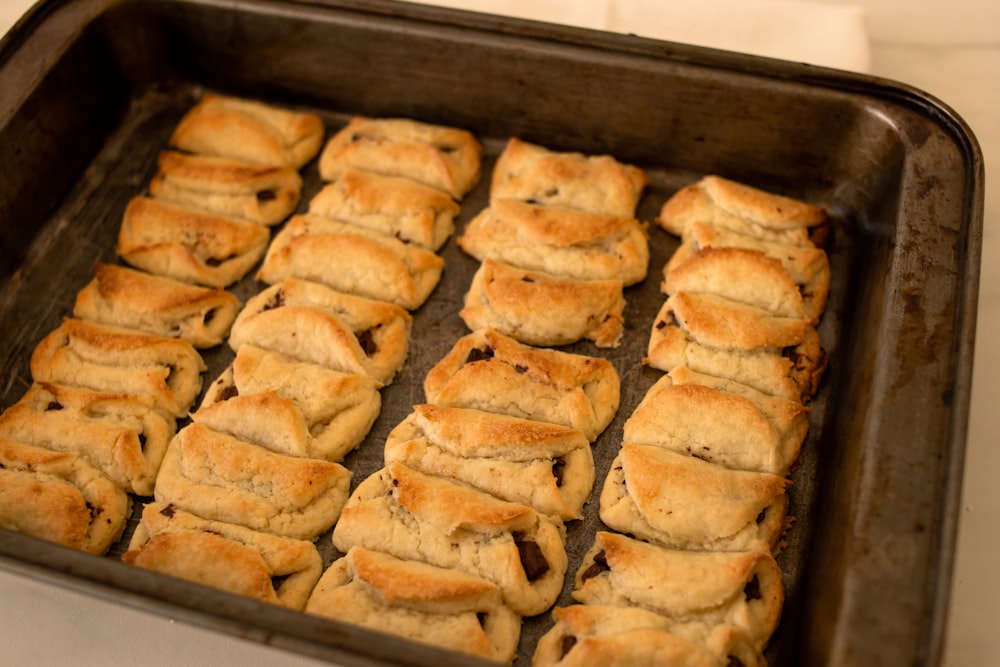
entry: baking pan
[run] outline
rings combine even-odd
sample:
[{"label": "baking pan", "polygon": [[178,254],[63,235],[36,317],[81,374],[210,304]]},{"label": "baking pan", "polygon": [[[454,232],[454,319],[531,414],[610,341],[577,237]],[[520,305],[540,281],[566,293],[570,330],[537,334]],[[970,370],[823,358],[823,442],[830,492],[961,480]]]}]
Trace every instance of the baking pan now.
[{"label": "baking pan", "polygon": [[[982,226],[983,161],[974,136],[953,111],[920,91],[871,77],[633,37],[393,2],[242,0],[49,0],[36,6],[0,43],[0,322],[0,409],[17,401],[30,384],[28,361],[32,348],[72,310],[73,299],[100,261],[115,262],[114,243],[125,203],[148,184],[159,151],[183,112],[206,90],[251,97],[321,114],[331,133],[353,114],[405,117],[468,128],[485,143],[485,174],[508,137],[515,136],[559,150],[606,153],[646,169],[654,182],[639,207],[639,219],[651,220],[671,192],[709,172],[827,206],[833,213],[831,298],[819,330],[832,362],[810,412],[811,429],[790,493],[793,522],[780,556],[787,596],[783,619],[766,655],[772,665],[933,665],[940,660],[951,578],[969,397]],[[0,530],[0,566],[217,630],[347,665],[461,665],[475,661],[124,566],[119,559],[129,535],[101,559]],[[442,251],[447,267],[435,294],[414,316],[412,355],[398,380],[383,391],[383,411],[366,441],[346,461],[356,484],[380,466],[384,437],[422,398],[422,377],[467,332],[457,313],[477,263],[449,242]],[[622,404],[616,419],[594,446],[598,480],[584,520],[568,526],[567,542],[572,574],[599,527],[595,496],[620,441],[622,424],[659,373],[641,364],[654,314],[662,303],[658,273],[678,241],[652,227],[650,277],[627,291],[625,342],[613,351],[578,343],[569,350],[608,357],[622,377]],[[527,664],[535,641],[551,624],[545,615],[525,620],[519,664]],[[458,229],[487,203],[487,178],[464,201]],[[207,350],[206,384],[230,361],[229,351]],[[314,163],[304,169],[305,202],[320,185]],[[250,277],[231,289],[243,299],[263,288]],[[317,542],[327,562],[336,557],[326,535]],[[571,574],[558,604],[570,604]]]}]

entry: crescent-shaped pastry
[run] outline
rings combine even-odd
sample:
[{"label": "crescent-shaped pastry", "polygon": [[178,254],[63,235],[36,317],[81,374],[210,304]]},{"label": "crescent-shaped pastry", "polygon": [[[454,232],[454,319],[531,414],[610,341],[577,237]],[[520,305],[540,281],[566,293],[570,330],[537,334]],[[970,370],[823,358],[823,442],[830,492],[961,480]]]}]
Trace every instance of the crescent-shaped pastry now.
[{"label": "crescent-shaped pastry", "polygon": [[476,410],[422,404],[413,406],[413,412],[391,431],[384,443],[385,464],[400,462],[419,472],[459,480],[502,499],[527,505],[543,514],[556,516],[565,521],[582,518],[582,507],[592,491],[595,477],[593,457],[588,440],[579,429]]},{"label": "crescent-shaped pastry", "polygon": [[154,499],[207,519],[242,525],[251,529],[303,540],[312,540],[335,524],[348,497],[351,473],[341,465],[325,461],[284,455],[213,430],[196,422],[180,430],[167,449],[155,487]]},{"label": "crescent-shaped pastry", "polygon": [[221,344],[227,335],[241,305],[236,296],[222,289],[201,287],[111,264],[98,264],[92,281],[77,293],[73,314],[76,318],[168,337],[176,337],[187,341],[197,348],[206,348]]},{"label": "crescent-shaped pastry", "polygon": [[226,158],[169,151],[162,151],[157,158],[158,170],[148,185],[151,197],[187,207],[270,226],[280,223],[295,210],[301,197],[302,178],[293,167],[278,165],[260,165]]},{"label": "crescent-shaped pastry", "polygon": [[763,650],[780,619],[784,595],[781,571],[771,554],[758,551],[736,552],[673,550],[606,531],[598,531],[593,545],[585,555],[576,574],[573,595],[574,600],[585,604],[643,608],[669,618],[676,623],[700,623],[708,626],[727,625],[740,629],[757,651]]},{"label": "crescent-shaped pastry", "polygon": [[322,188],[309,202],[309,213],[354,224],[436,252],[454,231],[454,220],[460,211],[460,205],[446,193],[404,177],[389,176],[348,168]]},{"label": "crescent-shaped pastry", "polygon": [[600,517],[609,528],[672,548],[723,551],[773,550],[785,528],[786,489],[790,481],[773,474],[731,470],[659,447],[623,444],[609,471],[600,495]]},{"label": "crescent-shaped pastry", "polygon": [[324,129],[321,119],[315,114],[297,111],[257,101],[207,93],[181,118],[170,139],[170,146],[189,153],[225,157],[263,165],[283,165],[297,169],[303,166],[317,154],[322,144]]},{"label": "crescent-shaped pastry", "polygon": [[389,176],[404,177],[441,190],[459,200],[479,181],[481,174],[482,147],[472,134],[465,130],[406,119],[354,117],[328,141],[320,156],[319,171],[322,179],[328,181],[335,180],[346,171],[353,169],[369,171]]},{"label": "crescent-shaped pastry", "polygon": [[362,481],[350,498],[333,532],[333,545],[345,554],[351,547],[361,547],[389,554],[401,559],[414,560],[445,568],[452,568],[487,579],[500,588],[508,605],[519,615],[535,615],[551,607],[562,588],[567,565],[561,526],[527,506],[500,500],[465,484],[416,472],[399,463],[393,463]]},{"label": "crescent-shaped pastry", "polygon": [[158,408],[175,417],[184,417],[201,390],[201,374],[206,368],[204,361],[190,343],[179,339],[159,336],[67,318],[60,327],[48,334],[36,347],[31,355],[30,368],[34,381],[63,384],[105,392],[130,394],[153,397]]},{"label": "crescent-shaped pastry", "polygon": [[490,192],[491,202],[501,199],[512,199],[549,206],[559,206],[626,218],[633,218],[640,197],[650,181],[648,175],[640,168],[620,162],[608,155],[586,155],[576,152],[558,152],[514,137],[509,139],[494,166]]},{"label": "crescent-shaped pastry", "polygon": [[521,268],[579,280],[620,280],[626,286],[641,282],[647,275],[649,260],[648,234],[646,225],[632,218],[593,213],[558,206],[533,204],[511,199],[496,199],[467,224],[457,243],[462,250],[480,260],[492,258]]},{"label": "crescent-shaped pastry", "polygon": [[610,423],[619,407],[620,397],[620,380],[614,367],[605,359],[524,345],[491,329],[481,329],[465,336],[425,375],[424,388],[427,402],[450,407],[465,407],[579,428],[592,443]]},{"label": "crescent-shaped pastry", "polygon": [[622,282],[615,280],[578,280],[561,278],[540,272],[520,269],[486,258],[474,275],[459,315],[471,330],[491,328],[526,344],[538,346],[560,346],[586,339],[594,342],[597,347],[618,347],[623,334],[625,301]]},{"label": "crescent-shaped pastry", "polygon": [[121,557],[124,563],[155,571],[264,602],[301,611],[322,572],[322,558],[313,543],[252,530],[237,524],[208,520],[183,511],[171,504],[152,502],[145,506],[126,553]]},{"label": "crescent-shaped pastry", "polygon": [[322,576],[307,604],[306,612],[495,662],[509,664],[515,656],[521,628],[521,619],[505,605],[499,588],[487,580],[452,569],[439,568],[422,562],[399,559],[387,554],[354,547],[342,558],[334,562]]},{"label": "crescent-shaped pastry", "polygon": [[23,443],[0,437],[0,527],[92,554],[101,555],[121,536],[130,513],[131,501],[126,491],[103,475],[83,457],[72,452],[56,451]]},{"label": "crescent-shaped pastry", "polygon": [[[258,416],[257,411],[273,406],[290,420],[301,418],[308,436],[304,440],[303,456],[338,462],[365,439],[381,409],[381,397],[378,383],[368,375],[344,373],[244,344],[237,352],[234,361],[208,388],[199,410],[194,416],[195,420],[220,419],[215,429],[235,433],[240,421],[239,413],[244,406]],[[236,401],[237,409],[214,408],[218,403]]]},{"label": "crescent-shaped pastry", "polygon": [[265,253],[270,236],[268,228],[251,222],[190,209],[171,203],[141,196],[130,200],[124,213],[117,241],[117,252],[126,263],[153,274],[210,287],[224,287],[238,281],[247,274]]},{"label": "crescent-shaped pastry", "polygon": [[396,238],[343,222],[312,215],[297,215],[276,235],[257,274],[258,280],[274,285],[289,276],[320,283],[339,291],[371,299],[390,302],[410,310],[418,308],[430,295],[440,280],[444,262],[440,256],[426,249],[404,243]]}]

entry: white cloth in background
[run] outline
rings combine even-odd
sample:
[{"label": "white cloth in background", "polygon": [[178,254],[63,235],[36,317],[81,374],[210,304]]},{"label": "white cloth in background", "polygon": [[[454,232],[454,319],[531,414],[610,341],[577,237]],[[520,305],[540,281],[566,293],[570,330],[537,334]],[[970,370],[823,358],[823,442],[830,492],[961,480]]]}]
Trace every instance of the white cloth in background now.
[{"label": "white cloth in background", "polygon": [[866,11],[859,6],[827,4],[794,0],[415,0],[427,4],[635,35],[794,61],[864,73],[870,72],[870,52]]}]

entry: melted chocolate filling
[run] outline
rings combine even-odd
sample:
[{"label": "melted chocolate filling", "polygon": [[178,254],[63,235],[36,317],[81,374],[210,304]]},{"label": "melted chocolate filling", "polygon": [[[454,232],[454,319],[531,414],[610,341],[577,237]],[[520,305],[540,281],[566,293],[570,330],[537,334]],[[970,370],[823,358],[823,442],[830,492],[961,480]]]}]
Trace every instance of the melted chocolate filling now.
[{"label": "melted chocolate filling", "polygon": [[560,659],[564,658],[570,651],[576,645],[577,641],[576,637],[572,635],[567,635],[563,637],[561,644],[561,654]]},{"label": "melted chocolate filling", "polygon": [[256,196],[258,202],[262,203],[275,200],[276,198],[276,193],[272,190],[264,190],[256,192]]},{"label": "melted chocolate filling", "polygon": [[46,405],[45,411],[56,411],[64,409],[63,405],[56,401],[51,401]]},{"label": "melted chocolate filling", "polygon": [[169,518],[173,517],[176,511],[175,505],[169,504],[159,511],[161,514]]},{"label": "melted chocolate filling", "polygon": [[238,389],[235,385],[231,385],[226,387],[219,392],[218,399],[220,401],[225,401],[230,399],[239,395]]},{"label": "melted chocolate filling", "polygon": [[562,457],[558,457],[553,460],[552,469],[552,473],[556,480],[557,487],[561,487],[563,483],[563,476],[566,465],[566,460]]},{"label": "melted chocolate filling", "polygon": [[205,313],[203,317],[203,323],[206,325],[210,323],[214,318],[217,312],[215,308],[211,308]]},{"label": "melted chocolate filling", "polygon": [[278,290],[275,294],[271,301],[264,305],[262,312],[281,307],[285,305],[285,296],[283,290]]},{"label": "melted chocolate filling", "polygon": [[586,569],[581,575],[581,581],[584,582],[601,574],[606,571],[611,571],[606,559],[606,554],[604,550],[601,550],[594,555],[593,564]]},{"label": "melted chocolate filling", "polygon": [[760,583],[756,574],[749,582],[748,582],[744,588],[744,594],[747,601],[762,599],[760,591]]},{"label": "melted chocolate filling", "polygon": [[356,334],[356,337],[364,353],[369,357],[373,356],[377,352],[378,347],[374,339],[374,331],[378,328],[377,326]]},{"label": "melted chocolate filling", "polygon": [[536,542],[523,539],[523,535],[516,533],[514,537],[515,542],[524,571],[529,582],[533,582],[539,579],[550,570],[550,566],[544,556],[541,549]]},{"label": "melted chocolate filling", "polygon": [[483,351],[478,348],[474,348],[470,351],[465,363],[467,364],[490,359],[494,357],[495,353],[492,347],[486,347]]}]

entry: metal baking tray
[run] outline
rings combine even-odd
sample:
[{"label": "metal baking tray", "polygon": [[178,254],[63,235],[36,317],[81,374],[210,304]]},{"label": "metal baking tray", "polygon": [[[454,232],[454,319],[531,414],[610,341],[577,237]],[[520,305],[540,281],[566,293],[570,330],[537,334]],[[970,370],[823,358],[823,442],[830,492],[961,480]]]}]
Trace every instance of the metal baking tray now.
[{"label": "metal baking tray", "polygon": [[[208,89],[318,112],[332,132],[352,114],[407,117],[471,129],[486,145],[485,179],[464,201],[458,229],[486,204],[491,162],[511,135],[556,149],[609,154],[647,169],[654,183],[640,204],[639,217],[649,221],[672,191],[708,172],[828,206],[835,216],[829,253],[835,282],[819,332],[832,364],[812,405],[811,428],[790,492],[793,522],[780,557],[787,595],[783,619],[767,653],[771,665],[932,665],[940,660],[951,579],[969,399],[982,226],[983,160],[971,130],[947,106],[917,90],[872,77],[634,37],[387,1],[315,0],[48,0],[37,5],[0,43],[0,332],[0,410],[17,401],[29,385],[30,350],[67,315],[98,261],[116,261],[114,243],[125,202],[144,190],[171,129],[197,96]],[[345,665],[462,665],[474,661],[125,566],[118,560],[128,536],[101,559],[0,530],[0,567],[207,627]],[[422,377],[466,331],[457,313],[476,264],[451,241],[444,248],[445,274],[431,300],[415,313],[411,356],[401,377],[383,392],[384,409],[367,440],[347,460],[356,484],[380,466],[383,438],[422,398]],[[598,476],[586,519],[568,526],[570,570],[560,604],[569,604],[573,573],[598,528],[596,496],[621,438],[621,425],[659,374],[640,363],[658,305],[659,271],[678,241],[651,227],[652,257],[647,281],[629,289],[625,343],[613,351],[578,343],[571,350],[608,357],[621,374],[624,391],[618,416],[594,447]],[[525,621],[519,664],[526,665],[535,641],[551,624],[548,614]],[[232,357],[222,348],[206,352],[208,383]],[[304,202],[319,188],[315,164],[306,165]],[[243,299],[263,288],[250,277],[232,288]],[[336,556],[324,536],[317,542],[328,562]]]}]

